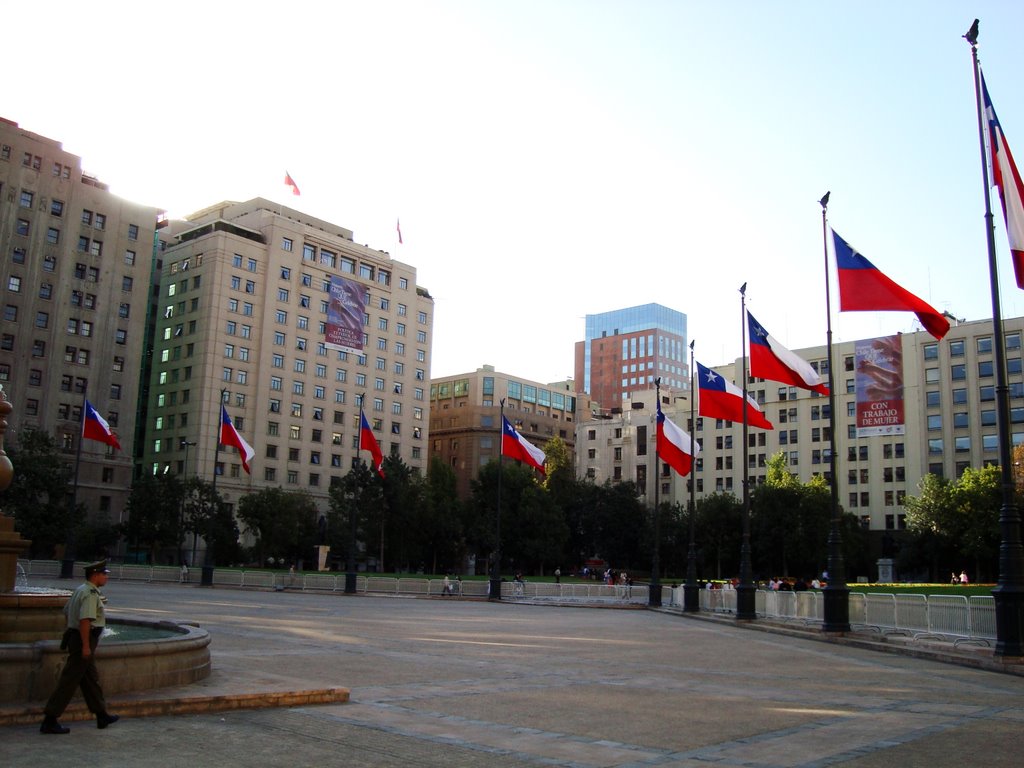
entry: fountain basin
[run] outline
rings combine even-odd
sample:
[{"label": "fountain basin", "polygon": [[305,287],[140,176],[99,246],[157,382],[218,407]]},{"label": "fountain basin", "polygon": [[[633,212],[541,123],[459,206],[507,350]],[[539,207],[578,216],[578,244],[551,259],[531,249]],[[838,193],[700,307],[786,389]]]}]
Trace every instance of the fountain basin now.
[{"label": "fountain basin", "polygon": [[[132,619],[108,619],[108,626],[115,631],[124,627],[134,639],[121,641],[108,636],[102,639],[96,651],[96,661],[102,686],[107,696],[135,691],[189,684],[207,678],[211,670],[209,646],[211,638],[206,630],[186,623]],[[55,687],[67,655],[60,647],[60,628],[55,639],[0,643],[0,703],[21,703],[45,700]],[[146,639],[147,630],[153,635]],[[68,598],[62,596],[60,604]]]}]

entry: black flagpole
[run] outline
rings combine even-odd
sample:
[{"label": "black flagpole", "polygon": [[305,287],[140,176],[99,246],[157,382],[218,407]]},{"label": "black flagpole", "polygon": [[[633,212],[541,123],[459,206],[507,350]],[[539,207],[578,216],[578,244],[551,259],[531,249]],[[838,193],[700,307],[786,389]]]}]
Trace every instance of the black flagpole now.
[{"label": "black flagpole", "polygon": [[750,501],[748,457],[749,453],[748,443],[749,425],[747,392],[746,323],[745,295],[746,283],[740,287],[741,301],[741,329],[742,341],[741,366],[743,409],[742,439],[743,443],[742,455],[743,469],[742,479],[743,489],[743,524],[739,578],[739,582],[736,588],[737,594],[736,620],[756,620],[756,590],[752,577],[750,534]]},{"label": "black flagpole", "polygon": [[994,651],[995,656],[1024,656],[1024,550],[1021,543],[1020,514],[1015,504],[1011,457],[1008,387],[1005,363],[1004,337],[1000,303],[993,216],[991,208],[980,74],[977,51],[978,20],[976,20],[964,38],[971,44],[976,95],[985,209],[985,221],[990,277],[997,384],[996,389],[997,417],[1002,493],[999,521],[1000,534],[999,575],[996,587],[992,590],[996,617],[996,645]]},{"label": "black flagpole", "polygon": [[501,505],[503,462],[504,420],[503,412],[505,401],[503,397],[500,401],[500,423],[498,479],[497,491],[496,526],[496,536],[489,590],[489,600],[500,601],[501,597],[500,551],[501,545]]},{"label": "black flagpole", "polygon": [[221,430],[223,425],[224,405],[224,399],[227,389],[221,389],[219,398],[217,415],[218,423],[216,438],[213,478],[211,485],[211,494],[213,502],[213,510],[209,515],[207,523],[206,546],[203,565],[201,571],[201,586],[213,586],[215,562],[212,546],[214,537],[215,519],[218,509],[216,492],[217,478],[217,465],[219,461]]},{"label": "black flagpole", "polygon": [[70,513],[65,542],[65,549],[61,567],[60,578],[69,579],[73,577],[75,560],[77,516],[77,495],[79,483],[79,475],[82,447],[84,440],[84,428],[87,415],[86,410],[87,394],[83,389],[81,421],[76,451],[76,457],[72,491],[69,502],[70,508]]},{"label": "black flagpole", "polygon": [[[699,589],[696,579],[695,519],[696,510],[695,501],[695,484],[696,456],[691,463],[689,486],[689,502],[690,506],[689,515],[689,546],[687,558],[687,578],[684,588],[684,612],[696,612],[700,611],[699,600]],[[695,404],[696,389],[694,385],[694,340],[689,343],[690,355],[690,434],[691,444],[696,442]],[[694,451],[693,444],[690,452]]]},{"label": "black flagpole", "polygon": [[840,526],[836,448],[836,415],[830,292],[829,267],[827,237],[827,206],[831,192],[827,192],[820,201],[822,209],[823,245],[826,295],[828,383],[829,393],[830,457],[829,461],[831,500],[830,527],[827,548],[827,580],[823,592],[823,621],[822,630],[826,632],[849,632],[849,591],[846,581]]},{"label": "black flagpole", "polygon": [[[662,607],[659,554],[660,546],[660,473],[661,463],[655,440],[654,502],[652,571],[649,586],[648,607]],[[660,409],[660,387],[661,377],[655,378],[657,410]]]}]

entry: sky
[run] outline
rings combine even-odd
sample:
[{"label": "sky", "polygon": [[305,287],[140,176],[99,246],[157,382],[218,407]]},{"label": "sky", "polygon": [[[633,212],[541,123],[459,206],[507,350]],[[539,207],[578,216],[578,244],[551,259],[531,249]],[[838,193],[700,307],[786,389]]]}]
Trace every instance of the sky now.
[{"label": "sky", "polygon": [[[138,3],[53,1],[5,7],[5,59],[10,63],[0,114],[30,131],[58,140],[117,195],[183,217],[218,201],[265,197],[355,231],[354,239],[417,268],[417,280],[435,298],[431,376],[450,376],[487,365],[526,379],[553,383],[573,376],[574,344],[584,338],[586,315],[655,302],[686,313],[697,360],[709,366],[732,362],[742,354],[740,284],[747,283],[746,306],[776,339],[791,349],[823,345],[826,339],[825,264],[820,197],[830,190],[829,224],[883,272],[939,309],[971,321],[993,316],[971,49],[962,37],[976,16],[981,19],[979,53],[993,103],[1012,151],[1024,159],[1023,6],[1018,0],[789,2],[660,0],[361,0]],[[839,313],[833,264],[831,328],[836,342],[920,329],[909,313]],[[994,197],[1002,313],[1007,317],[1024,315],[1024,296],[1014,284],[1001,213]],[[294,198],[282,181],[287,169],[303,193]]]}]

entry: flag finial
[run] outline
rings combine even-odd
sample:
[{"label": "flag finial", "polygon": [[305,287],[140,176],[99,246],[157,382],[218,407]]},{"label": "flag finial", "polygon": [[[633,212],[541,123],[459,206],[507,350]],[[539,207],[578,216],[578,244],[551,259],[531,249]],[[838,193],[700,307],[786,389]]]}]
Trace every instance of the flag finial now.
[{"label": "flag finial", "polygon": [[962,36],[968,41],[971,46],[975,46],[977,45],[979,30],[979,20],[976,18],[967,33]]},{"label": "flag finial", "polygon": [[827,191],[824,195],[819,201],[819,202],[823,209],[827,208],[829,201],[830,195],[830,191]]}]

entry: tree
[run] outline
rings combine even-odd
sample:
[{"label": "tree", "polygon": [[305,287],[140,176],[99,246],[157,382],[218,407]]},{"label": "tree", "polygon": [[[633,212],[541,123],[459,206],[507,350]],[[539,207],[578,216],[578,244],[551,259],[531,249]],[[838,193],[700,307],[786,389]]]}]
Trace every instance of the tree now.
[{"label": "tree", "polygon": [[701,565],[700,571],[705,577],[720,579],[738,573],[742,535],[742,503],[733,494],[717,492],[697,501],[696,532],[695,536]]},{"label": "tree", "polygon": [[306,493],[284,490],[280,487],[264,489],[241,497],[238,504],[238,519],[256,539],[254,550],[257,561],[262,566],[270,556],[279,560],[297,564],[301,560],[311,557],[317,534],[318,510],[312,498]]},{"label": "tree", "polygon": [[385,457],[384,464],[385,477],[381,479],[382,503],[368,509],[368,519],[379,536],[379,567],[383,570],[386,556],[392,570],[410,569],[423,561],[422,532],[419,519],[422,506],[423,480],[397,455]]},{"label": "tree", "polygon": [[436,454],[431,460],[423,495],[422,511],[420,516],[421,542],[424,564],[429,563],[431,573],[461,571],[460,564],[465,555],[465,537],[461,515],[461,507],[456,492],[456,476],[451,467]]},{"label": "tree", "polygon": [[998,466],[990,465],[981,469],[967,468],[955,483],[931,474],[924,477],[919,485],[920,495],[907,497],[905,501],[907,526],[911,534],[911,541],[901,554],[901,567],[927,566],[933,579],[944,578],[946,572],[964,568],[964,559],[972,563],[976,579],[992,578],[998,573],[998,554],[1000,537],[998,520],[1001,503],[1001,476]]},{"label": "tree", "polygon": [[356,547],[355,555],[358,556],[358,546],[361,541],[366,551],[366,525],[368,510],[378,508],[382,502],[382,491],[379,477],[360,461],[339,481],[332,483],[329,490],[328,539],[332,552],[341,554],[342,565],[347,569],[350,544]]},{"label": "tree", "polygon": [[[213,484],[198,477],[190,477],[185,483],[185,510],[186,530],[204,539],[212,557],[211,563],[231,563],[239,560],[240,550],[238,542],[239,530],[229,506],[225,503]],[[193,566],[200,564],[193,562]]]},{"label": "tree", "polygon": [[9,457],[14,467],[14,480],[3,496],[4,511],[14,517],[17,530],[31,543],[28,555],[33,558],[54,558],[56,548],[66,542],[69,530],[76,531],[84,519],[84,510],[80,507],[72,512],[68,501],[69,483],[72,476],[71,470],[62,457],[53,438],[43,431],[28,429],[19,434],[17,446],[9,449]]},{"label": "tree", "polygon": [[465,520],[471,548],[481,554],[495,552],[497,542],[498,480],[500,470],[501,484],[500,507],[500,553],[502,561],[515,570],[536,566],[535,558],[531,556],[531,540],[534,535],[544,535],[547,531],[533,531],[530,526],[547,524],[537,512],[537,505],[542,504],[533,493],[526,494],[528,487],[542,492],[534,470],[514,462],[492,460],[480,470],[478,477],[472,483],[472,495]]},{"label": "tree", "polygon": [[185,489],[177,475],[154,474],[143,474],[133,482],[127,505],[128,520],[125,532],[130,547],[141,553],[145,552],[146,562],[159,563],[161,551],[165,549],[179,550],[184,533],[181,522],[183,501]]}]

